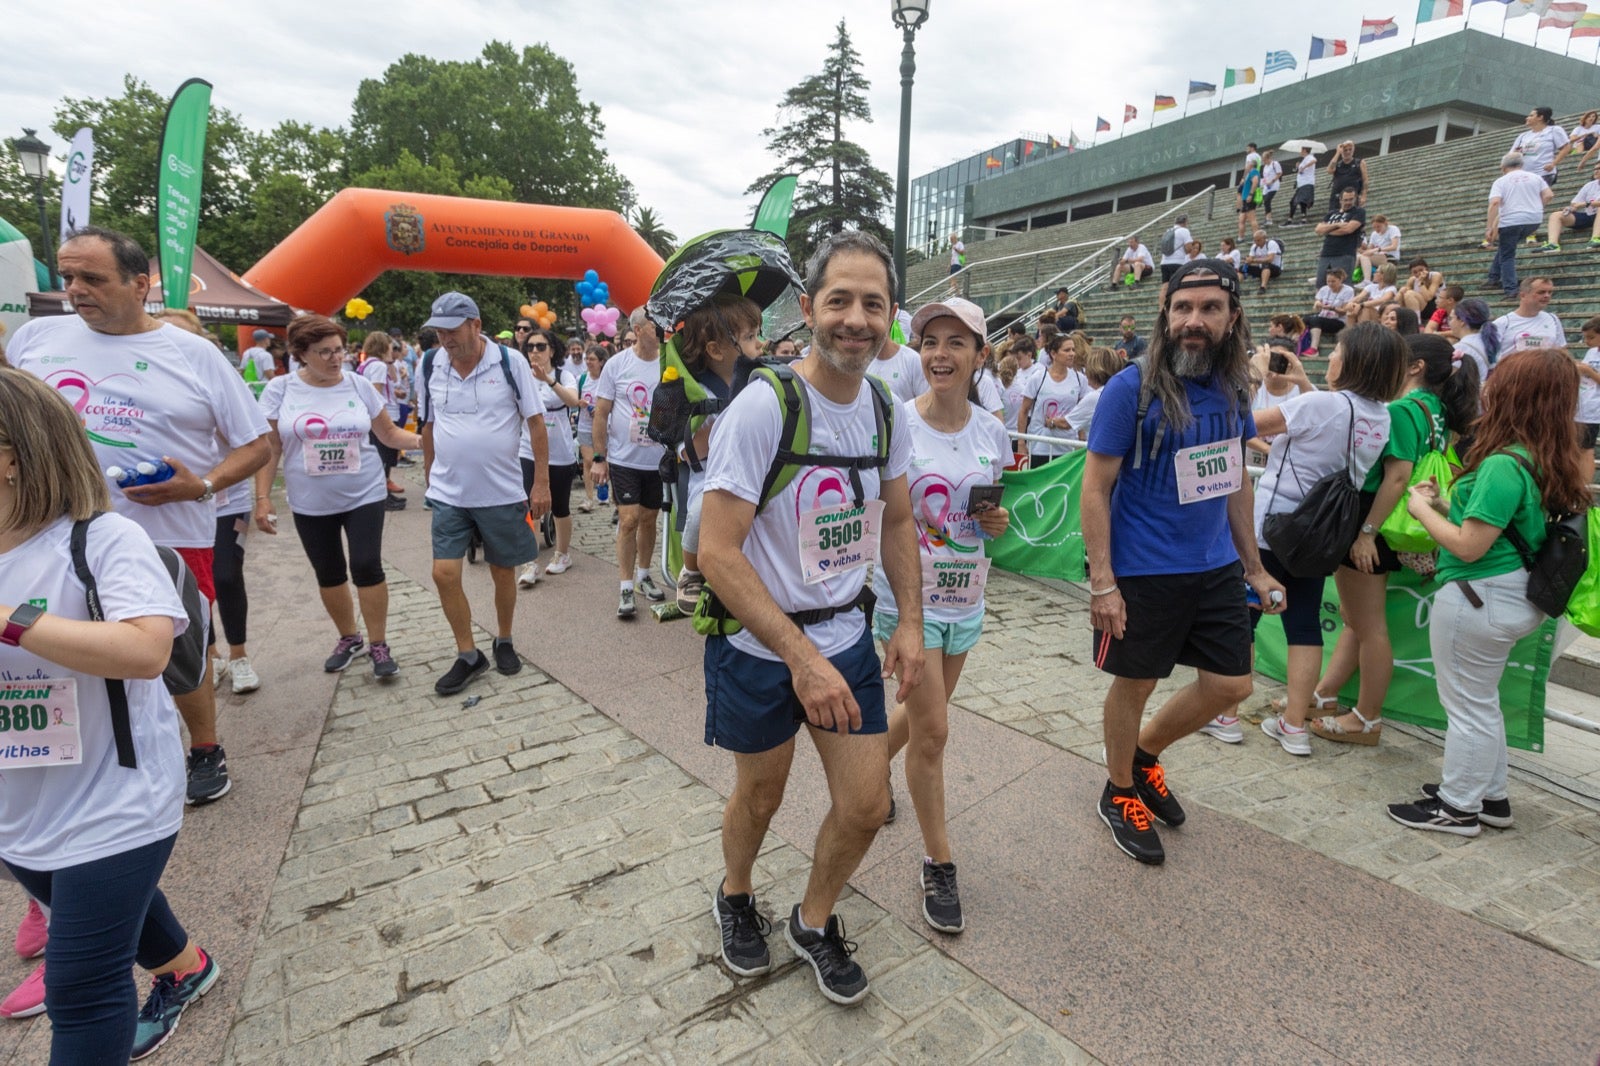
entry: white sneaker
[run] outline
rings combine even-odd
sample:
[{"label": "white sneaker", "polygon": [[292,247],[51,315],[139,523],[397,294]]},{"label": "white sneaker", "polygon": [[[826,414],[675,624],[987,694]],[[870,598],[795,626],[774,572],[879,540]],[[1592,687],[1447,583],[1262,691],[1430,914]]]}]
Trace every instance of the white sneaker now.
[{"label": "white sneaker", "polygon": [[539,565],[535,562],[524,567],[517,580],[518,586],[524,588],[533,588],[540,579]]},{"label": "white sneaker", "polygon": [[1200,727],[1199,732],[1221,742],[1229,744],[1242,744],[1244,739],[1239,719],[1235,717],[1217,716]]},{"label": "white sneaker", "polygon": [[1283,722],[1281,716],[1275,715],[1265,719],[1261,724],[1262,731],[1279,742],[1285,751],[1292,755],[1307,756],[1311,755],[1310,734],[1308,730],[1291,731],[1292,727]]},{"label": "white sneaker", "polygon": [[247,657],[241,657],[230,661],[229,670],[232,680],[232,690],[234,694],[245,694],[259,689],[261,681]]},{"label": "white sneaker", "polygon": [[230,668],[230,660],[224,657],[213,657],[212,662],[213,681],[214,685],[219,684],[227,674]]},{"label": "white sneaker", "polygon": [[569,554],[557,554],[545,571],[548,574],[560,574],[566,572],[572,565],[571,559]]}]

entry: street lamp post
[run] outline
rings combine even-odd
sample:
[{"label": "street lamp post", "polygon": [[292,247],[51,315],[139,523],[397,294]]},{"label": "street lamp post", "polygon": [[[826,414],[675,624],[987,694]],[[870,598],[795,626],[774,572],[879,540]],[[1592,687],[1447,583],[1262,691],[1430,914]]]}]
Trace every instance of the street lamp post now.
[{"label": "street lamp post", "polygon": [[897,302],[903,302],[905,293],[906,254],[908,233],[909,149],[912,89],[915,69],[914,35],[928,18],[931,0],[891,0],[892,17],[896,25],[902,28],[904,44],[900,68],[902,86],[893,252],[898,285]]},{"label": "street lamp post", "polygon": [[58,286],[54,257],[54,244],[49,229],[44,192],[44,180],[48,173],[50,146],[38,138],[34,129],[23,128],[24,137],[13,139],[11,143],[19,158],[24,170],[34,183],[40,224],[41,243],[52,291]]}]

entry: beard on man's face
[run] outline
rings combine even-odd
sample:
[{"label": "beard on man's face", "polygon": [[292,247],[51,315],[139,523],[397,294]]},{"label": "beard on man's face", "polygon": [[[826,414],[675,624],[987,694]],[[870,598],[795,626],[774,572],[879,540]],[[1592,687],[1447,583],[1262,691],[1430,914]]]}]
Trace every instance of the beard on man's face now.
[{"label": "beard on man's face", "polygon": [[1212,374],[1218,355],[1219,341],[1203,328],[1195,327],[1184,330],[1174,338],[1171,361],[1173,372],[1179,377],[1198,380],[1208,379]]}]

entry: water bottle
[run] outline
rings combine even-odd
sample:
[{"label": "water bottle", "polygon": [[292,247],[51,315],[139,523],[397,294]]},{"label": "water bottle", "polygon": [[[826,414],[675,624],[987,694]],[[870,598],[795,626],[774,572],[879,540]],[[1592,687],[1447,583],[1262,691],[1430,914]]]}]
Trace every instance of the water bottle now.
[{"label": "water bottle", "polygon": [[137,479],[137,471],[133,469],[127,469],[117,466],[111,466],[105,469],[105,475],[120,488],[126,489],[135,486]]},{"label": "water bottle", "polygon": [[604,503],[608,502],[609,496],[609,487],[608,483],[601,483],[596,488],[596,496],[599,502]]},{"label": "water bottle", "polygon": [[[1262,601],[1253,587],[1246,582],[1246,601],[1248,606],[1257,610],[1263,610]],[[1276,607],[1283,602],[1283,593],[1274,589],[1270,596],[1273,606]]]},{"label": "water bottle", "polygon": [[170,479],[176,474],[174,468],[163,460],[158,459],[153,461],[142,461],[136,465],[137,477],[136,484],[141,485],[160,483]]}]

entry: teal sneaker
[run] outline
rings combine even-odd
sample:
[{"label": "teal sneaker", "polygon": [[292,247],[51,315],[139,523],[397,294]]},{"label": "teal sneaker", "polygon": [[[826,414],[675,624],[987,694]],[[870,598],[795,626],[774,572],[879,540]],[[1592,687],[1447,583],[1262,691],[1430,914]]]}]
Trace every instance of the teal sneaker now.
[{"label": "teal sneaker", "polygon": [[202,967],[180,979],[171,974],[164,974],[154,980],[150,994],[139,1012],[131,1060],[143,1059],[153,1053],[176,1032],[181,1014],[194,1001],[208,992],[217,981],[220,971],[213,959],[202,950]]}]

